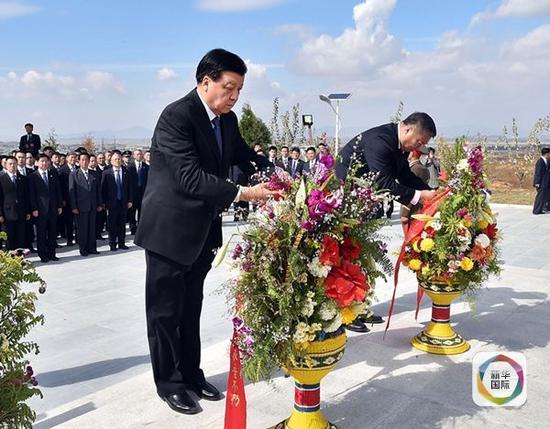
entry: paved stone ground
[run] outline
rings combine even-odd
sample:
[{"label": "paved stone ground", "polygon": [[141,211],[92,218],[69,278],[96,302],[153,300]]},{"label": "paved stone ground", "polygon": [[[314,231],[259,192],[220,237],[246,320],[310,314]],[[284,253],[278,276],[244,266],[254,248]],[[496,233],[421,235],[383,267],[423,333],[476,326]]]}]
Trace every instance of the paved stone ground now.
[{"label": "paved stone ground", "polygon": [[[321,385],[324,414],[342,429],[432,427],[484,428],[547,427],[550,414],[547,407],[550,397],[546,364],[549,352],[550,286],[550,215],[532,216],[529,207],[495,205],[505,240],[503,246],[504,271],[501,279],[492,279],[479,296],[475,316],[464,303],[453,304],[452,313],[456,328],[472,345],[471,350],[463,355],[446,357],[426,354],[410,348],[409,341],[430,317],[429,302],[425,298],[417,323],[414,319],[416,282],[411,274],[402,269],[392,328],[383,340],[383,326],[375,326],[369,334],[350,334],[345,357]],[[223,428],[224,400],[216,403],[200,401],[204,411],[197,416],[181,416],[169,410],[156,396],[150,370],[144,319],[144,253],[136,247],[124,252],[109,253],[103,245],[101,255],[84,259],[76,256],[77,249],[59,252],[60,262],[39,266],[38,270],[48,283],[48,293],[41,295],[38,307],[46,316],[46,325],[34,330],[33,337],[41,345],[41,354],[32,359],[44,397],[31,402],[38,415],[35,429],[62,428]],[[519,351],[526,355],[528,366],[528,402],[521,408],[480,408],[471,400],[471,361],[477,351]],[[228,340],[232,332],[224,297],[216,291],[229,274],[224,266],[212,271],[207,280],[202,324],[203,366],[211,382],[225,389],[228,367]],[[292,381],[277,374],[271,382],[247,385],[249,428],[266,428],[286,418],[292,407],[293,392]],[[376,313],[387,314],[392,285],[378,284]],[[392,249],[397,250],[402,235],[395,213],[391,225],[384,229]],[[224,226],[226,236],[237,227],[226,219]]]}]

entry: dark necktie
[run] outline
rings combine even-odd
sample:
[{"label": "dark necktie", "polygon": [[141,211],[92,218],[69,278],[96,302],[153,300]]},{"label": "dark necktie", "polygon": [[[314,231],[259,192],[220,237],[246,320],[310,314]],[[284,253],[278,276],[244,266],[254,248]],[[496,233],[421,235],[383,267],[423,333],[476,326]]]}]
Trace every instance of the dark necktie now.
[{"label": "dark necktie", "polygon": [[15,187],[17,187],[16,178],[15,174],[14,176],[13,174],[11,177],[13,183]]},{"label": "dark necktie", "polygon": [[46,172],[43,172],[42,175],[44,181],[47,187],[49,187],[48,179],[47,174]]},{"label": "dark necktie", "polygon": [[122,185],[121,174],[120,176],[121,171],[119,170],[118,170],[114,173],[116,173],[116,178],[117,196],[117,200],[122,200]]},{"label": "dark necktie", "polygon": [[217,115],[212,121],[214,133],[216,138],[217,143],[220,156],[221,157],[223,153],[222,139],[220,121],[220,119]]},{"label": "dark necktie", "polygon": [[141,162],[138,162],[137,167],[138,185],[138,187],[142,187],[142,169]]},{"label": "dark necktie", "polygon": [[296,165],[297,161],[295,160],[293,160],[292,163],[292,171],[291,169],[292,174],[295,174],[296,170]]}]

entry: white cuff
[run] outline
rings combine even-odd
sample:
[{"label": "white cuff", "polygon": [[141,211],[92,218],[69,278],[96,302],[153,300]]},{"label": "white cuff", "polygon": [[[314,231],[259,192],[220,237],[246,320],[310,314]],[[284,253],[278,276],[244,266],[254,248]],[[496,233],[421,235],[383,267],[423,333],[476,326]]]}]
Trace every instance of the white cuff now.
[{"label": "white cuff", "polygon": [[415,192],[414,196],[410,202],[410,204],[414,205],[418,204],[421,195],[421,191],[417,190],[415,190]]},{"label": "white cuff", "polygon": [[234,202],[238,202],[240,201],[240,197],[242,192],[242,187],[239,185],[237,185],[237,187],[238,191],[235,197]]}]

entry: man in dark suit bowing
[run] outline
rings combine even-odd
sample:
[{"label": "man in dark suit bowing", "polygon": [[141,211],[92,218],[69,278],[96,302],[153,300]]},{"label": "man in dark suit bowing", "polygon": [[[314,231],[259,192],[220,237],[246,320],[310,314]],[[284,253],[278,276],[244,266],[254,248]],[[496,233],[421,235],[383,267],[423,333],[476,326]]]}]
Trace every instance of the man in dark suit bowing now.
[{"label": "man in dark suit bowing", "polygon": [[235,201],[264,200],[276,193],[268,190],[265,184],[249,187],[239,187],[227,180],[230,165],[254,161],[259,168],[268,161],[254,152],[241,137],[236,116],[231,110],[237,101],[242,88],[247,67],[237,55],[221,49],[215,49],[207,53],[199,63],[196,73],[197,87],[184,97],[165,108],[158,121],[152,140],[149,176],[142,204],[142,213],[135,240],[136,244],[146,249],[146,310],[149,345],[154,378],[159,395],[174,411],[191,415],[200,411],[198,404],[189,396],[187,389],[194,391],[201,399],[218,400],[222,397],[215,387],[207,382],[200,366],[200,318],[203,296],[203,284],[214,257],[214,250],[222,245],[221,213]]},{"label": "man in dark suit bowing", "polygon": [[119,249],[127,250],[128,248],[125,243],[125,227],[128,209],[132,207],[134,191],[132,183],[128,172],[126,168],[122,166],[122,155],[120,151],[113,150],[111,160],[111,168],[105,169],[102,178],[101,191],[102,201],[107,211],[107,225],[110,250],[115,252]]},{"label": "man in dark suit bowing", "polygon": [[26,243],[25,235],[26,231],[26,221],[30,219],[30,212],[29,191],[27,177],[20,175],[17,170],[17,162],[16,158],[12,156],[7,156],[5,163],[5,173],[0,175],[0,222],[6,226],[8,250],[12,250],[25,247]]},{"label": "man in dark suit bowing", "polygon": [[98,254],[96,243],[96,213],[102,210],[100,194],[100,183],[96,175],[88,168],[89,164],[89,153],[81,152],[79,156],[79,168],[71,173],[69,177],[69,203],[72,211],[76,218],[77,230],[77,239],[81,256],[87,257],[90,254]]},{"label": "man in dark suit bowing", "polygon": [[26,134],[20,137],[19,150],[25,152],[30,152],[36,160],[38,154],[41,147],[41,143],[40,136],[33,133],[33,124],[27,123],[25,126]]},{"label": "man in dark suit bowing", "polygon": [[[408,159],[408,153],[424,146],[436,135],[436,128],[433,119],[425,113],[415,112],[397,124],[391,123],[372,128],[360,134],[345,145],[341,150],[336,162],[336,173],[339,178],[344,179],[353,165],[352,160],[357,160],[362,166],[357,170],[356,175],[361,176],[369,172],[377,173],[376,182],[379,189],[386,189],[399,200],[402,205],[410,204],[415,205],[420,201],[424,202],[432,199],[436,191],[431,191],[428,185],[410,171]],[[381,316],[371,316],[367,318],[358,318],[346,328],[358,332],[369,332],[364,322],[375,323],[383,322]]]},{"label": "man in dark suit bowing", "polygon": [[57,230],[57,217],[62,213],[62,196],[58,176],[49,170],[49,158],[44,154],[40,154],[38,158],[38,169],[29,176],[30,201],[31,203],[32,215],[36,222],[37,230],[37,244],[39,256],[42,262],[57,261],[58,259],[55,254]]}]

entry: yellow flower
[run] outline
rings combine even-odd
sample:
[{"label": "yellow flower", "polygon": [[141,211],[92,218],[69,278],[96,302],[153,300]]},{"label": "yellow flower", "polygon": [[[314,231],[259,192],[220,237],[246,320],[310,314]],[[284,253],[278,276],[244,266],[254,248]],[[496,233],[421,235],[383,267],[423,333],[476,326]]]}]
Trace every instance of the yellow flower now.
[{"label": "yellow flower", "polygon": [[345,324],[349,324],[355,320],[356,316],[356,315],[349,307],[345,307],[341,309],[342,323]]},{"label": "yellow flower", "polygon": [[465,271],[469,271],[473,268],[474,264],[473,262],[470,258],[466,257],[465,257],[461,260],[460,264],[461,268]]},{"label": "yellow flower", "polygon": [[418,259],[411,259],[409,262],[409,268],[414,271],[418,271],[421,267],[422,264],[420,260]]},{"label": "yellow flower", "polygon": [[420,249],[425,252],[430,252],[434,247],[434,243],[433,239],[429,238],[426,238],[422,240],[420,244]]},{"label": "yellow flower", "polygon": [[430,272],[430,268],[428,264],[427,264],[423,266],[421,272],[423,276],[428,276]]},{"label": "yellow flower", "polygon": [[483,229],[487,228],[488,224],[488,222],[484,219],[478,220],[476,225],[478,229]]},{"label": "yellow flower", "polygon": [[413,250],[418,253],[420,252],[420,249],[418,247],[419,240],[415,240],[412,245]]},{"label": "yellow flower", "polygon": [[467,219],[463,219],[462,224],[467,228],[469,228],[472,224],[472,222],[471,221]]}]

